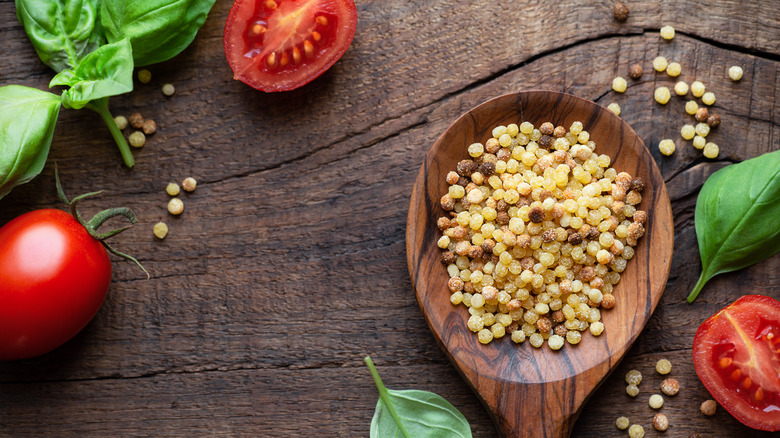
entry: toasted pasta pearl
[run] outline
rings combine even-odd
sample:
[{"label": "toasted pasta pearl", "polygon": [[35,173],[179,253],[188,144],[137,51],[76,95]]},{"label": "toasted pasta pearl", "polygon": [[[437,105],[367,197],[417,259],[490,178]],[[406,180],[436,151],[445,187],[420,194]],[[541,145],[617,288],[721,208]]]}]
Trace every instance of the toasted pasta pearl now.
[{"label": "toasted pasta pearl", "polygon": [[613,79],[612,86],[613,90],[620,93],[624,93],[626,91],[627,87],[627,81],[622,77],[618,76]]},{"label": "toasted pasta pearl", "polygon": [[607,109],[612,112],[618,116],[620,115],[621,111],[619,104],[613,102],[608,105]]},{"label": "toasted pasta pearl", "polygon": [[702,82],[698,81],[694,81],[691,85],[690,90],[691,88],[691,93],[696,97],[702,97],[702,96],[705,92],[705,86]]},{"label": "toasted pasta pearl", "polygon": [[688,93],[689,87],[687,83],[683,81],[680,81],[675,84],[674,89],[675,93],[680,96],[684,96]]},{"label": "toasted pasta pearl", "polygon": [[659,149],[662,154],[668,156],[672,155],[674,152],[676,147],[674,141],[670,139],[664,139],[659,142]]},{"label": "toasted pasta pearl", "polygon": [[707,142],[709,143],[706,143],[703,149],[703,153],[706,158],[714,159],[715,158],[719,155],[719,148],[717,144],[711,142]]},{"label": "toasted pasta pearl", "polygon": [[716,98],[713,92],[705,92],[702,97],[702,102],[707,105],[711,105],[715,103]]},{"label": "toasted pasta pearl", "polygon": [[686,140],[692,140],[695,136],[696,135],[694,126],[689,124],[687,124],[682,127],[681,132],[681,136]]},{"label": "toasted pasta pearl", "polygon": [[654,93],[654,97],[657,102],[661,104],[667,104],[670,99],[671,95],[670,91],[667,87],[663,86],[657,88]]},{"label": "toasted pasta pearl", "polygon": [[680,64],[676,62],[671,62],[673,63],[669,63],[666,69],[667,74],[671,77],[676,77],[680,75],[681,71],[681,66]]},{"label": "toasted pasta pearl", "polygon": [[656,71],[661,72],[665,71],[668,65],[668,62],[666,58],[662,56],[659,56],[654,59],[652,63],[653,67]]},{"label": "toasted pasta pearl", "polygon": [[693,115],[698,111],[698,103],[693,100],[691,100],[686,102],[685,107],[686,114]]},{"label": "toasted pasta pearl", "polygon": [[741,67],[737,66],[733,66],[729,68],[728,73],[729,78],[733,81],[738,81],[742,78],[743,74],[743,70]]},{"label": "toasted pasta pearl", "polygon": [[665,25],[667,26],[663,26],[660,30],[660,34],[663,39],[667,40],[671,40],[673,39],[675,35],[675,31],[673,27],[669,25]]}]

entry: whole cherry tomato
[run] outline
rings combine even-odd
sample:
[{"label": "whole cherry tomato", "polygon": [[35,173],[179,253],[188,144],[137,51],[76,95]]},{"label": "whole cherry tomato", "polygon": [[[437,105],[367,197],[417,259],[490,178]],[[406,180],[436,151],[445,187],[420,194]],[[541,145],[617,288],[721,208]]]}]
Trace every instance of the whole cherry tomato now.
[{"label": "whole cherry tomato", "polygon": [[55,209],[44,209],[27,213],[13,220],[0,229],[0,360],[27,358],[45,353],[61,345],[74,336],[94,317],[105,298],[110,284],[111,264],[106,250],[71,214]]},{"label": "whole cherry tomato", "polygon": [[330,68],[346,51],[353,39],[357,23],[357,12],[354,0],[236,0],[227,19],[224,34],[224,47],[227,60],[237,79],[261,91],[270,92],[292,90],[310,82]]},{"label": "whole cherry tomato", "polygon": [[76,205],[79,200],[97,193],[88,194],[67,201],[57,178],[57,186],[60,198],[70,206],[71,214],[55,209],[36,210],[19,216],[0,228],[0,361],[28,358],[48,352],[68,341],[87,325],[101,307],[109,288],[112,269],[107,250],[137,262],[134,258],[118,252],[103,241],[128,227],[101,234],[95,230],[106,220],[120,214],[135,224],[136,216],[127,208],[108,209],[97,214],[89,221],[84,221],[77,212]]}]

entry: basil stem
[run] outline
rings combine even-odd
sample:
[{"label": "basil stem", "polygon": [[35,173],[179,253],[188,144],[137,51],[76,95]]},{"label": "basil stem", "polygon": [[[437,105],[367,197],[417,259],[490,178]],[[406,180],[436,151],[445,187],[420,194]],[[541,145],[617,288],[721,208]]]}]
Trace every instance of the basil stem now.
[{"label": "basil stem", "polygon": [[108,108],[108,97],[99,99],[88,102],[85,107],[94,111],[99,114],[109,129],[119,149],[125,165],[129,168],[134,167],[134,158],[126,141],[122,133],[117,126]]},{"label": "basil stem", "polygon": [[456,438],[468,438],[472,436],[471,429],[465,417],[453,406],[442,397],[428,391],[412,390],[390,390],[385,387],[370,357],[366,357],[365,362],[369,369],[379,392],[379,398],[371,424],[370,433],[370,438],[388,438],[392,437],[421,438],[447,437]]}]

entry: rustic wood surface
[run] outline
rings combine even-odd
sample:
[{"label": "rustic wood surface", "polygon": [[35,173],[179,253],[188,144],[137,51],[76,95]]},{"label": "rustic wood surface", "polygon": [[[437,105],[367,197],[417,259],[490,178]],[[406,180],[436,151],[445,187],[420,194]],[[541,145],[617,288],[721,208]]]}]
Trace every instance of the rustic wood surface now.
[{"label": "rustic wood surface", "polygon": [[[701,416],[697,407],[709,395],[695,375],[690,355],[693,335],[702,321],[743,294],[759,293],[780,299],[780,256],[712,280],[693,306],[684,301],[700,269],[693,218],[696,195],[707,177],[721,167],[780,148],[780,3],[725,0],[627,2],[632,11],[626,24],[612,19],[612,1],[515,2],[506,0],[438,1],[357,0],[359,23],[353,45],[333,68],[310,85],[285,94],[261,94],[233,80],[222,51],[222,30],[231,2],[219,0],[192,46],[173,60],[151,67],[153,82],[110,101],[114,114],[140,113],[157,121],[160,129],[136,155],[136,168],[125,169],[109,134],[95,113],[63,109],[55,133],[49,163],[41,176],[0,201],[0,224],[32,209],[56,206],[52,162],[57,161],[65,190],[72,195],[104,188],[103,196],[84,204],[86,214],[105,206],[128,205],[141,217],[136,227],[114,239],[117,249],[136,255],[153,275],[149,281],[131,263],[115,260],[112,286],[103,308],[82,333],[60,349],[39,358],[0,364],[0,437],[53,436],[367,436],[378,394],[362,358],[371,354],[388,388],[422,388],[442,395],[465,414],[476,437],[499,436],[486,411],[436,343],[416,301],[407,270],[404,240],[407,212],[414,179],[432,142],[463,112],[495,96],[519,90],[546,89],[566,92],[603,104],[620,103],[625,121],[643,138],[665,179],[673,208],[675,239],[673,265],[661,303],[624,360],[589,400],[574,427],[573,437],[627,436],[613,425],[620,414],[644,425],[648,436],[772,437],[746,428],[720,408],[714,417]],[[683,64],[682,80],[702,80],[718,97],[713,109],[724,123],[708,137],[722,148],[718,160],[708,160],[678,136],[681,125],[691,122],[677,96],[665,107],[652,102],[654,87],[675,82],[649,65],[658,53]],[[44,89],[54,74],[39,61],[16,18],[14,3],[0,0],[1,85],[16,83]],[[663,380],[652,369],[659,358],[668,358],[683,389],[662,407],[672,426],[663,434],[652,431],[648,398]],[[165,184],[188,176],[199,179],[198,190],[184,196],[185,213],[175,219],[166,214]],[[611,91],[611,79],[639,61],[646,73],[621,96]],[[635,367],[646,376],[636,400],[625,395],[624,373]],[[677,153],[664,158],[656,148],[662,138],[677,138]],[[164,219],[172,230],[164,241],[155,240],[151,228]],[[678,32],[672,43],[659,39],[658,28],[671,23]],[[746,74],[738,84],[725,76],[729,65],[742,65]],[[176,95],[166,99],[159,90],[166,81],[176,84]]]}]

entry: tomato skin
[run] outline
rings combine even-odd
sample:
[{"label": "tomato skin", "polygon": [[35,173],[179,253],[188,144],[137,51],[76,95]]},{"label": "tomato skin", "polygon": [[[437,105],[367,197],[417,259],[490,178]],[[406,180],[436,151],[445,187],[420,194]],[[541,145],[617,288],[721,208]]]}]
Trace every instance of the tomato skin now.
[{"label": "tomato skin", "polygon": [[[234,73],[235,78],[260,91],[269,92],[289,91],[300,87],[314,80],[330,68],[344,54],[354,38],[357,22],[357,10],[353,0],[275,0],[271,2],[275,5],[272,10],[266,6],[268,0],[235,0],[226,22],[224,34],[224,48],[227,61]],[[262,36],[253,35],[251,28],[261,22],[264,30]],[[320,15],[326,17],[327,24],[318,26],[313,20]],[[268,57],[272,53],[275,57],[275,67],[269,67]],[[294,62],[293,50],[297,50],[300,61]],[[311,38],[312,31],[319,34],[317,38]],[[282,56],[287,57],[282,67]],[[304,43],[308,46],[306,51]]]},{"label": "tomato skin", "polygon": [[770,297],[758,295],[749,295],[742,297],[705,321],[699,328],[694,339],[693,350],[694,365],[699,378],[717,402],[739,421],[749,427],[766,431],[780,431],[780,302]]},{"label": "tomato skin", "polygon": [[33,357],[50,351],[68,341],[87,325],[102,305],[109,287],[111,275],[111,264],[106,250],[99,241],[91,237],[85,228],[66,212],[54,209],[42,209],[23,214],[0,228],[0,360],[11,360]]}]

